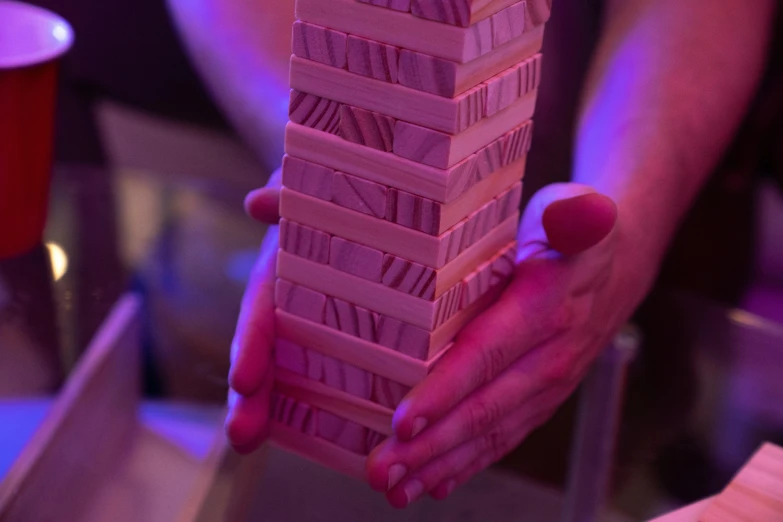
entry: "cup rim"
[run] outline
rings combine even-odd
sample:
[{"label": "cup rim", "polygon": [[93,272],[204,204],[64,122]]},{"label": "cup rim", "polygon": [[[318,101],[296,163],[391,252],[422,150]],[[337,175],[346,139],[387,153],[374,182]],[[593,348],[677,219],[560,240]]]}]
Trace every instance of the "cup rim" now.
[{"label": "cup rim", "polygon": [[10,53],[4,56],[0,51],[0,70],[26,67],[41,64],[58,58],[67,52],[73,44],[74,38],[74,32],[72,27],[65,19],[53,12],[41,7],[14,0],[0,0],[0,18],[6,23],[13,23],[23,17],[36,23],[51,26],[51,42],[31,52],[23,53]]}]

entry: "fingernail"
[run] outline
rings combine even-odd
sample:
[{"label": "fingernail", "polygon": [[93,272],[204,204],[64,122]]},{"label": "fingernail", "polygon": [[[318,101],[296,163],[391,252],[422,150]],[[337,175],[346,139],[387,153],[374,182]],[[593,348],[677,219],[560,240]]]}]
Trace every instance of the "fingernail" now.
[{"label": "fingernail", "polygon": [[407,483],[404,488],[408,504],[410,504],[419,498],[423,492],[424,487],[422,482],[414,479]]},{"label": "fingernail", "polygon": [[390,490],[396,485],[404,478],[407,473],[407,469],[404,465],[400,464],[394,464],[389,469],[389,475],[388,486],[387,490]]},{"label": "fingernail", "polygon": [[450,496],[453,492],[457,485],[456,481],[452,479],[447,482],[446,487],[446,496]]},{"label": "fingernail", "polygon": [[411,434],[411,438],[415,437],[425,429],[427,425],[427,419],[419,417],[414,420]]}]

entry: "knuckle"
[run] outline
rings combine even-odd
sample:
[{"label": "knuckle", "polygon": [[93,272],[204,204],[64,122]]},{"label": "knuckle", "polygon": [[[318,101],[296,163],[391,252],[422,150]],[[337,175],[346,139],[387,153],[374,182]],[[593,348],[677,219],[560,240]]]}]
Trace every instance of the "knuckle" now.
[{"label": "knuckle", "polygon": [[505,352],[501,346],[493,345],[495,346],[485,346],[483,350],[481,350],[481,367],[482,383],[489,382],[504,370],[508,365],[507,358]]},{"label": "knuckle", "polygon": [[500,407],[495,401],[481,400],[475,400],[468,411],[468,417],[467,428],[471,436],[477,436],[485,431],[494,424],[500,415]]}]

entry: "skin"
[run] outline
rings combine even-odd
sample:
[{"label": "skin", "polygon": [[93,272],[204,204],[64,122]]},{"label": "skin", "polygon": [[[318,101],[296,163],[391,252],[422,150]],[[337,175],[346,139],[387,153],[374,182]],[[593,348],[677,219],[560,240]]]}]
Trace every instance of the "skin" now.
[{"label": "skin", "polygon": [[[392,506],[405,507],[425,494],[441,499],[517,446],[533,430],[546,421],[576,388],[591,364],[648,293],[675,229],[736,132],[761,76],[774,12],[775,0],[613,0],[608,2],[604,32],[586,83],[576,142],[572,183],[550,185],[537,193],[526,209],[518,234],[520,249],[514,280],[498,302],[465,328],[434,371],[402,401],[393,418],[394,436],[376,449],[367,461],[369,485],[386,495]],[[251,452],[265,439],[272,377],[274,251],[277,237],[274,225],[264,245],[245,297],[232,350],[230,413],[226,422],[228,437],[239,452]],[[245,207],[252,217],[271,224],[277,221],[279,171],[265,188],[249,194]]]}]

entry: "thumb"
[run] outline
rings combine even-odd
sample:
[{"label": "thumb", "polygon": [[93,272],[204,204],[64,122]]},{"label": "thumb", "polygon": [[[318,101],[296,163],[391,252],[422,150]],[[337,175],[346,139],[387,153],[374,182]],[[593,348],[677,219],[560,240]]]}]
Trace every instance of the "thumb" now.
[{"label": "thumb", "polygon": [[520,256],[524,259],[544,249],[551,250],[567,256],[578,254],[598,244],[613,230],[617,220],[617,208],[615,203],[608,197],[598,193],[589,186],[572,183],[561,183],[550,185],[540,190],[530,202],[525,212],[519,234]]},{"label": "thumb", "polygon": [[279,205],[280,189],[282,185],[282,168],[278,168],[271,176],[266,186],[252,191],[246,196],[244,204],[246,213],[252,218],[260,222],[270,224],[277,224],[280,218],[279,213]]}]

